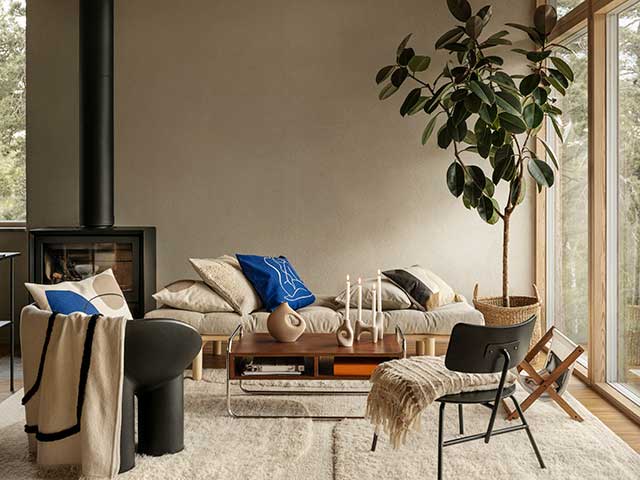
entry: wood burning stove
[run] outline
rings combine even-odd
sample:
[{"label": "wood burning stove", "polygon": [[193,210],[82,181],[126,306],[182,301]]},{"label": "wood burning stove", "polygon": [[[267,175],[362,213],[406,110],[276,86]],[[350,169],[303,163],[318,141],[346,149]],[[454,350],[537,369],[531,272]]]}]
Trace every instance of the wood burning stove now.
[{"label": "wood burning stove", "polygon": [[114,53],[113,25],[114,19],[113,0],[80,0],[79,28],[80,114],[80,227],[34,229],[30,230],[30,278],[32,282],[47,284],[79,280],[111,268],[122,289],[133,315],[138,318],[156,305],[151,295],[155,292],[156,274],[155,227],[114,227],[113,95]]},{"label": "wood burning stove", "polygon": [[30,231],[30,268],[32,282],[44,284],[54,284],[66,281],[78,281],[111,268],[124,294],[132,314],[137,318],[142,318],[145,312],[155,307],[155,302],[152,297],[156,287],[155,240],[155,227],[114,227],[105,229],[78,228],[74,229],[62,228],[34,229]]}]

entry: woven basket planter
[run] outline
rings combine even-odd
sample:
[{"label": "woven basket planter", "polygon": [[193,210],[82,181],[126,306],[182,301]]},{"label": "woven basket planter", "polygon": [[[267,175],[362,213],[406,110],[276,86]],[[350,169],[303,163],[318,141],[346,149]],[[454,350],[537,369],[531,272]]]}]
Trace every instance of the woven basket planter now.
[{"label": "woven basket planter", "polygon": [[502,296],[494,297],[478,297],[478,285],[476,283],[473,294],[473,301],[475,308],[483,314],[485,320],[485,324],[489,326],[506,326],[521,323],[529,319],[532,315],[536,315],[537,318],[532,335],[530,347],[534,346],[541,337],[540,319],[541,307],[537,287],[533,285],[536,297],[524,296],[510,296],[510,307],[505,307],[502,305],[503,301]]}]

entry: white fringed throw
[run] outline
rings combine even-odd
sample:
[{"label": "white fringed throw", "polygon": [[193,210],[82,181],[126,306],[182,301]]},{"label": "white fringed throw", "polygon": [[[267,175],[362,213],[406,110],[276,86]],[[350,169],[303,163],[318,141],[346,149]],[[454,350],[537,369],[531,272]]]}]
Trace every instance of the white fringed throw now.
[{"label": "white fringed throw", "polygon": [[[471,391],[490,390],[498,387],[500,373],[490,374],[470,374],[451,371],[444,366],[444,357],[419,356],[406,359],[389,361],[378,366],[371,376],[372,387],[367,400],[367,417],[376,426],[380,426],[389,437],[393,447],[397,448],[404,443],[408,432],[413,429],[419,430],[421,412],[441,396]],[[510,371],[505,386],[515,383],[516,376]]]}]

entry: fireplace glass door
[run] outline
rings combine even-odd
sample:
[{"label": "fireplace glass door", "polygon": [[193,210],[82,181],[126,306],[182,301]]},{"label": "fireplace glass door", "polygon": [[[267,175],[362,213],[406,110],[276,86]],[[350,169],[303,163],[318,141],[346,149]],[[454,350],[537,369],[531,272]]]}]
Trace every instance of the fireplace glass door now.
[{"label": "fireplace glass door", "polygon": [[66,281],[79,281],[112,268],[115,277],[120,286],[132,312],[138,311],[139,297],[138,239],[134,237],[116,237],[91,240],[76,237],[61,239],[50,238],[42,243],[41,270],[42,284],[54,284]]}]

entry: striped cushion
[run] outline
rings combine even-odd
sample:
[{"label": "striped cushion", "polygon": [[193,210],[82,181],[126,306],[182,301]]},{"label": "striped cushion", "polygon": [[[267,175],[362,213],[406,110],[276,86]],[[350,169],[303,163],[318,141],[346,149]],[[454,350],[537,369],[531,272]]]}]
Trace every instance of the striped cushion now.
[{"label": "striped cushion", "polygon": [[452,288],[443,280],[433,272],[417,265],[411,267],[386,271],[382,273],[390,280],[407,293],[412,301],[414,307],[424,311],[428,311],[451,303],[455,301],[455,294]]}]

